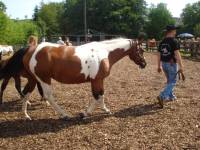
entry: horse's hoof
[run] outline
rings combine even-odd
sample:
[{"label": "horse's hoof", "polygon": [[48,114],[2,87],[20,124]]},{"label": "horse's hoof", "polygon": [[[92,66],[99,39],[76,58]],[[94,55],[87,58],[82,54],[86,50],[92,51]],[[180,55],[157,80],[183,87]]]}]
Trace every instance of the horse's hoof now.
[{"label": "horse's hoof", "polygon": [[30,116],[26,116],[24,117],[28,120],[32,120]]},{"label": "horse's hoof", "polygon": [[45,97],[41,97],[40,101],[41,100],[42,101],[46,101]]},{"label": "horse's hoof", "polygon": [[31,105],[31,104],[28,100],[27,103],[30,107]]},{"label": "horse's hoof", "polygon": [[20,96],[20,99],[24,99],[25,96]]},{"label": "horse's hoof", "polygon": [[83,119],[88,116],[86,113],[82,112],[83,113],[79,113],[80,118]]},{"label": "horse's hoof", "polygon": [[62,118],[61,119],[61,120],[66,121],[70,121],[70,117],[66,116]]},{"label": "horse's hoof", "polygon": [[112,112],[110,111],[106,111],[106,114],[112,115]]},{"label": "horse's hoof", "polygon": [[46,105],[49,106],[50,106],[50,104],[47,100],[46,102]]}]

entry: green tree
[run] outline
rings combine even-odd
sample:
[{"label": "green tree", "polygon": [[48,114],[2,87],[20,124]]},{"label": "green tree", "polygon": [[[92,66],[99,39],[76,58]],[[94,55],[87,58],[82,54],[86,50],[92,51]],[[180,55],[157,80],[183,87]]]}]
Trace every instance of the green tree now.
[{"label": "green tree", "polygon": [[195,36],[200,37],[200,23],[198,24],[194,27],[194,32]]},{"label": "green tree", "polygon": [[8,22],[5,32],[5,38],[6,36],[5,43],[8,44],[12,45],[19,44],[26,44],[27,40],[30,35],[34,35],[38,36],[38,29],[37,25],[35,25],[32,21],[28,20],[23,21],[15,20],[10,20],[12,19],[8,20]]},{"label": "green tree", "polygon": [[7,29],[9,19],[6,15],[6,14],[3,13],[5,12],[0,11],[0,44],[4,44],[6,41],[6,27]]},{"label": "green tree", "polygon": [[0,11],[5,12],[6,10],[6,6],[5,5],[1,0],[0,3]]},{"label": "green tree", "polygon": [[[135,37],[138,33],[140,31],[143,29],[144,21],[144,17],[146,13],[146,4],[144,0],[91,0],[87,0],[87,16],[88,28],[91,29],[110,34],[119,34],[131,37]],[[65,11],[63,17],[62,28],[65,33],[83,33],[83,27],[84,29],[83,20],[83,13],[84,1],[82,0],[66,0],[65,7]]]},{"label": "green tree", "polygon": [[183,10],[183,12],[181,16],[184,24],[185,31],[190,33],[194,34],[194,30],[196,25],[200,23],[200,1],[193,4],[190,4],[186,5],[186,6]]},{"label": "green tree", "polygon": [[43,33],[41,34],[44,34],[48,36],[54,35],[61,34],[60,23],[61,17],[63,13],[64,7],[63,9],[64,5],[63,3],[50,3],[46,4],[42,4],[40,8],[40,10],[36,5],[34,12],[33,19],[40,28],[41,31],[39,31]]},{"label": "green tree", "polygon": [[148,20],[146,24],[146,32],[150,38],[152,38],[161,39],[162,37],[163,31],[166,25],[170,24],[174,24],[175,22],[175,21],[172,16],[168,9],[167,10],[167,5],[163,3],[161,3],[156,6],[157,7],[153,6],[149,9]]},{"label": "green tree", "polygon": [[39,7],[36,5],[34,9],[33,20],[33,21],[37,22],[35,21],[38,21],[38,19]]},{"label": "green tree", "polygon": [[12,45],[19,44],[26,44],[28,37],[28,36],[33,35],[38,35],[38,28],[36,24],[32,21],[27,19],[25,20],[14,20],[10,19],[5,13],[6,7],[0,0],[0,44],[8,44]]}]

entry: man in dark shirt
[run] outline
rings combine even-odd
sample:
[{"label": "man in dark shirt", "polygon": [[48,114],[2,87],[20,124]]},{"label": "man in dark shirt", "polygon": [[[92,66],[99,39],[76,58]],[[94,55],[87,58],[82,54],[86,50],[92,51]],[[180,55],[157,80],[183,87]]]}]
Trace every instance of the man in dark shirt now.
[{"label": "man in dark shirt", "polygon": [[168,25],[165,30],[166,34],[164,39],[161,42],[159,46],[158,59],[158,71],[159,73],[163,71],[164,72],[167,79],[167,83],[164,89],[157,98],[160,105],[163,109],[163,102],[169,100],[176,100],[176,98],[173,92],[173,90],[176,84],[177,78],[178,66],[180,72],[183,72],[183,66],[181,56],[179,50],[180,50],[180,46],[176,39],[175,40],[177,26],[172,25]]}]

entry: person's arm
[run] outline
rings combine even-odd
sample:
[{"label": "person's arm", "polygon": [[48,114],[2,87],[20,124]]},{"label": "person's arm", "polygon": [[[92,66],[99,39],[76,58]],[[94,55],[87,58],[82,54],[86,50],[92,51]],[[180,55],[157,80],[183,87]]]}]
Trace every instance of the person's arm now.
[{"label": "person's arm", "polygon": [[161,59],[160,52],[158,52],[157,55],[157,62],[158,68],[157,69],[158,73],[162,72],[161,63]]},{"label": "person's arm", "polygon": [[179,71],[182,71],[183,73],[183,65],[181,55],[179,50],[177,50],[173,53],[175,53],[175,57],[179,66]]}]

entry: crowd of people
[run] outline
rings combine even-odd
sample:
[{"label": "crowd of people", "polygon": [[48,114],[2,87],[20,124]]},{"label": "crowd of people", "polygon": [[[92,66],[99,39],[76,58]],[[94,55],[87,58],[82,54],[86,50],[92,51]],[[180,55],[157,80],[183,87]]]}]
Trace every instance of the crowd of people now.
[{"label": "crowd of people", "polygon": [[[62,37],[58,37],[58,41],[56,43],[61,45],[72,46],[72,44],[69,39],[69,38],[64,36]],[[38,37],[33,35],[31,35],[30,37],[29,35],[28,42],[28,46],[37,46],[38,44]],[[46,42],[46,39],[43,37],[41,41],[42,42]]]}]

